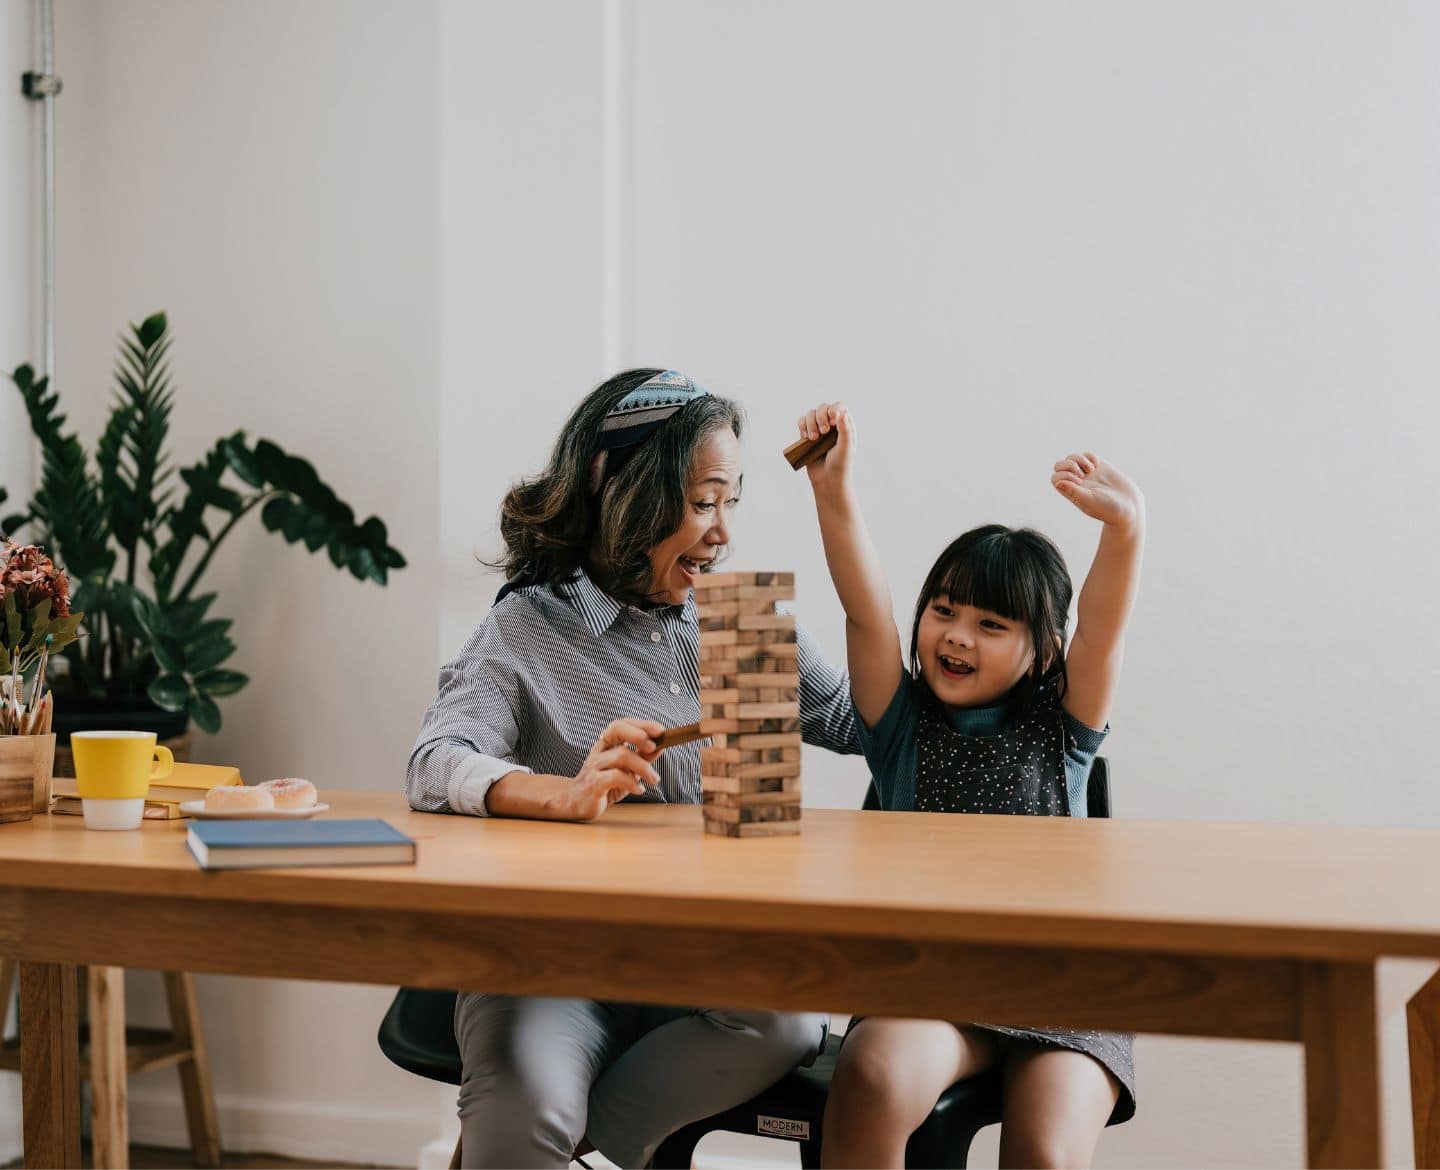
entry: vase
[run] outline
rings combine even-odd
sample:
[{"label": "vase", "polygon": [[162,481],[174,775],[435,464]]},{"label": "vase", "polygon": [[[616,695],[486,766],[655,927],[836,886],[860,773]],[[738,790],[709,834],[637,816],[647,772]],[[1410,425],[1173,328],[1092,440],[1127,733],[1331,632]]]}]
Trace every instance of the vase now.
[{"label": "vase", "polygon": [[56,734],[0,736],[0,823],[28,820],[37,812],[47,812],[49,808],[56,746]]}]

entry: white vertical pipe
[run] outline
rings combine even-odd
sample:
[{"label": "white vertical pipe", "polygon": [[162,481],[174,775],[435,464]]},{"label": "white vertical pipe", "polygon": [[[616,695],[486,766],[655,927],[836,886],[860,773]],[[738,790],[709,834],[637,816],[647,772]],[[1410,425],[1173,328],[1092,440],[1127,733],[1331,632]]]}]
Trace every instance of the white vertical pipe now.
[{"label": "white vertical pipe", "polygon": [[601,291],[601,350],[603,377],[609,377],[621,367],[624,347],[623,285],[623,178],[624,124],[623,41],[624,25],[623,0],[603,0],[601,29]]}]

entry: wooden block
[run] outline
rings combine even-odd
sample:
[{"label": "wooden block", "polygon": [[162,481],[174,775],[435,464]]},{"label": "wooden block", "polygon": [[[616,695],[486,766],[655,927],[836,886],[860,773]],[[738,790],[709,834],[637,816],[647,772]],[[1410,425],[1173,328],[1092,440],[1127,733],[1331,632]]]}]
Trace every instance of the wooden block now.
[{"label": "wooden block", "polygon": [[706,819],[703,824],[705,833],[721,837],[736,838],[754,838],[799,835],[802,822],[798,820],[790,821],[737,824],[716,820]]},{"label": "wooden block", "polygon": [[734,616],[718,616],[710,615],[702,611],[698,619],[698,625],[702,635],[719,631],[736,628],[735,623],[738,619]]},{"label": "wooden block", "polygon": [[712,631],[700,630],[700,657],[735,657],[734,648],[739,641],[739,631],[734,629]]},{"label": "wooden block", "polygon": [[778,670],[745,672],[737,671],[726,675],[730,685],[741,688],[765,688],[786,687],[797,690],[799,684],[798,675],[791,670]]},{"label": "wooden block", "polygon": [[677,746],[707,737],[702,730],[700,721],[694,723],[668,728],[653,739],[658,747],[664,748]]},{"label": "wooden block", "polygon": [[736,703],[726,704],[716,713],[718,717],[740,720],[762,720],[798,718],[799,712],[798,702],[779,702],[775,703]]},{"label": "wooden block", "polygon": [[763,669],[773,669],[768,664],[778,662],[786,662],[785,669],[795,670],[798,653],[798,647],[794,641],[777,641],[768,643],[740,645],[733,647],[731,656],[737,658],[743,667],[752,662],[764,664]]},{"label": "wooden block", "polygon": [[[772,763],[792,763],[800,760],[801,754],[799,747],[782,747],[748,748],[728,744],[722,747],[718,746],[702,748],[700,754],[702,771],[711,771],[711,765],[721,766],[735,764]],[[713,774],[727,774],[722,771]]]},{"label": "wooden block", "polygon": [[804,739],[799,732],[758,734],[743,732],[730,737],[728,746],[742,750],[771,749],[776,748],[794,750],[798,754],[793,758],[799,758],[798,752]]},{"label": "wooden block", "polygon": [[799,805],[800,797],[798,790],[781,790],[734,793],[715,790],[708,791],[703,794],[703,804],[729,808],[744,808],[768,805]]},{"label": "wooden block", "polygon": [[697,598],[701,617],[732,617],[737,616],[743,612],[750,612],[743,607],[743,603],[738,600],[712,600],[708,598],[702,601]]},{"label": "wooden block", "polygon": [[735,794],[785,792],[799,797],[802,782],[800,777],[745,777],[702,774],[701,781],[702,795],[709,793],[724,793]]},{"label": "wooden block", "polygon": [[716,588],[739,586],[794,586],[794,571],[722,571],[703,574],[693,588],[697,594]]},{"label": "wooden block", "polygon": [[793,469],[798,470],[815,460],[824,456],[838,441],[838,429],[832,428],[815,439],[801,438],[784,449],[783,454]]},{"label": "wooden block", "polygon": [[742,614],[737,617],[735,623],[735,628],[743,631],[750,630],[795,630],[795,620],[794,615],[770,613],[768,614]]},{"label": "wooden block", "polygon": [[754,601],[779,602],[795,600],[795,595],[793,583],[786,585],[772,585],[738,586],[737,594],[739,602]]},{"label": "wooden block", "polygon": [[738,688],[722,689],[707,689],[700,689],[699,698],[702,707],[716,706],[728,704],[739,704],[742,700],[742,694]]},{"label": "wooden block", "polygon": [[716,758],[710,758],[701,763],[702,776],[732,779],[770,779],[797,778],[802,774],[800,761],[733,761]]},{"label": "wooden block", "polygon": [[741,732],[742,726],[738,720],[712,717],[700,719],[699,726],[702,737],[711,738]]},{"label": "wooden block", "polygon": [[738,701],[742,703],[785,703],[798,702],[798,686],[776,686],[735,688],[738,693]]},{"label": "wooden block", "polygon": [[737,653],[742,654],[771,653],[771,647],[796,642],[797,638],[796,629],[741,630],[727,631],[733,633],[735,642],[741,648]]},{"label": "wooden block", "polygon": [[800,820],[801,806],[797,795],[786,803],[770,804],[750,804],[740,807],[724,806],[708,803],[703,806],[703,814],[706,820],[717,820],[742,824]]}]

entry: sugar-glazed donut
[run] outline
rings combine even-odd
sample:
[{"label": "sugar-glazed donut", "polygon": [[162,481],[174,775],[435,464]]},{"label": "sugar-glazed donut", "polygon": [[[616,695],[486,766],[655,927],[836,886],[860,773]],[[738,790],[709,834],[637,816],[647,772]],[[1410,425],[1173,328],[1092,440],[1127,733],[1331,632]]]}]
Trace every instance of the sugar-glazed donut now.
[{"label": "sugar-glazed donut", "polygon": [[225,811],[250,811],[272,809],[277,806],[272,793],[259,786],[251,787],[243,785],[228,785],[211,788],[205,796],[205,806],[206,810]]},{"label": "sugar-glazed donut", "polygon": [[300,778],[282,778],[267,781],[257,787],[270,792],[276,808],[287,809],[313,807],[317,802],[317,791],[314,785],[308,780]]}]

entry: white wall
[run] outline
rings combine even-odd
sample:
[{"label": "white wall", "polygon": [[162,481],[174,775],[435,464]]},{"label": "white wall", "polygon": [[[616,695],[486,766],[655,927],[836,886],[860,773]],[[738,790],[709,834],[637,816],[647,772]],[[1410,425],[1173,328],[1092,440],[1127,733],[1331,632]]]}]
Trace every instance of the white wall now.
[{"label": "white wall", "polygon": [[[39,203],[32,194],[32,183],[39,183],[40,169],[31,162],[38,157],[40,107],[19,95],[18,77],[26,71],[39,68],[38,46],[33,43],[32,10],[28,0],[0,0],[0,72],[5,98],[0,101],[0,173],[6,177],[0,185],[0,375],[6,375],[25,361],[40,365],[38,294],[40,268],[38,264]],[[0,376],[0,485],[9,491],[9,499],[0,506],[0,517],[22,510],[29,497],[32,462],[25,411],[8,376]],[[21,1149],[18,1077],[0,1077],[0,1159],[8,1159]],[[10,1003],[0,1004],[0,1031],[11,1013]]]},{"label": "white wall", "polygon": [[[240,427],[306,457],[359,515],[380,514],[410,564],[386,589],[360,583],[263,530],[256,517],[232,535],[209,574],[240,648],[232,663],[253,678],[250,687],[222,704],[225,728],[199,748],[200,759],[238,763],[247,779],[303,774],[324,785],[399,791],[417,723],[434,683],[437,614],[438,290],[436,187],[436,8],[430,4],[158,1],[100,4],[61,1],[56,11],[58,68],[65,80],[60,145],[59,349],[63,394],[81,433],[93,440],[109,403],[117,331],[157,309],[168,309],[174,331],[172,445],[180,466],[197,460],[218,437]],[[203,977],[199,982],[225,1144],[231,1149],[276,1149],[321,1159],[406,1162],[437,1129],[442,1090],[389,1066],[373,1042],[387,989]],[[136,1077],[131,1094],[134,1139],[184,1142],[173,1070]],[[137,1019],[163,1018],[157,976],[132,976],[129,1003]]]},{"label": "white wall", "polygon": [[[360,509],[382,514],[413,565],[382,593],[250,528],[215,567],[255,685],[225,705],[226,730],[205,752],[260,776],[291,770],[365,788],[396,785],[435,671],[489,604],[497,502],[510,479],[540,467],[563,415],[614,363],[675,365],[748,406],[747,479],[735,563],[797,569],[803,617],[837,656],[842,636],[803,482],[778,459],[801,409],[832,395],[851,402],[864,429],[862,484],[903,617],[927,565],[948,536],[986,519],[1033,523],[1054,534],[1081,577],[1095,534],[1047,488],[1050,461],[1079,445],[1101,450],[1140,479],[1151,504],[1151,548],[1111,745],[1123,816],[1436,824],[1424,712],[1437,683],[1431,507],[1440,291],[1440,83],[1425,55],[1440,33],[1440,10],[1417,3],[1107,4],[603,3],[68,3],[59,6],[62,98],[60,367],[75,419],[93,437],[104,407],[114,331],[161,306],[176,325],[176,450],[185,459],[235,425],[294,445]],[[447,1107],[443,1095],[383,1066],[370,1038],[383,991],[215,979],[202,981],[227,1137],[300,1155],[405,1160]],[[1099,1165],[1290,1165],[1301,1159],[1299,1052],[1284,1046],[1141,1039],[1141,1116],[1101,1141]],[[808,800],[852,805],[865,776],[856,762],[808,757]],[[179,1126],[170,1081],[137,1082],[137,1137]],[[1409,1154],[1400,1076],[1388,1107],[1392,1150]]]}]

